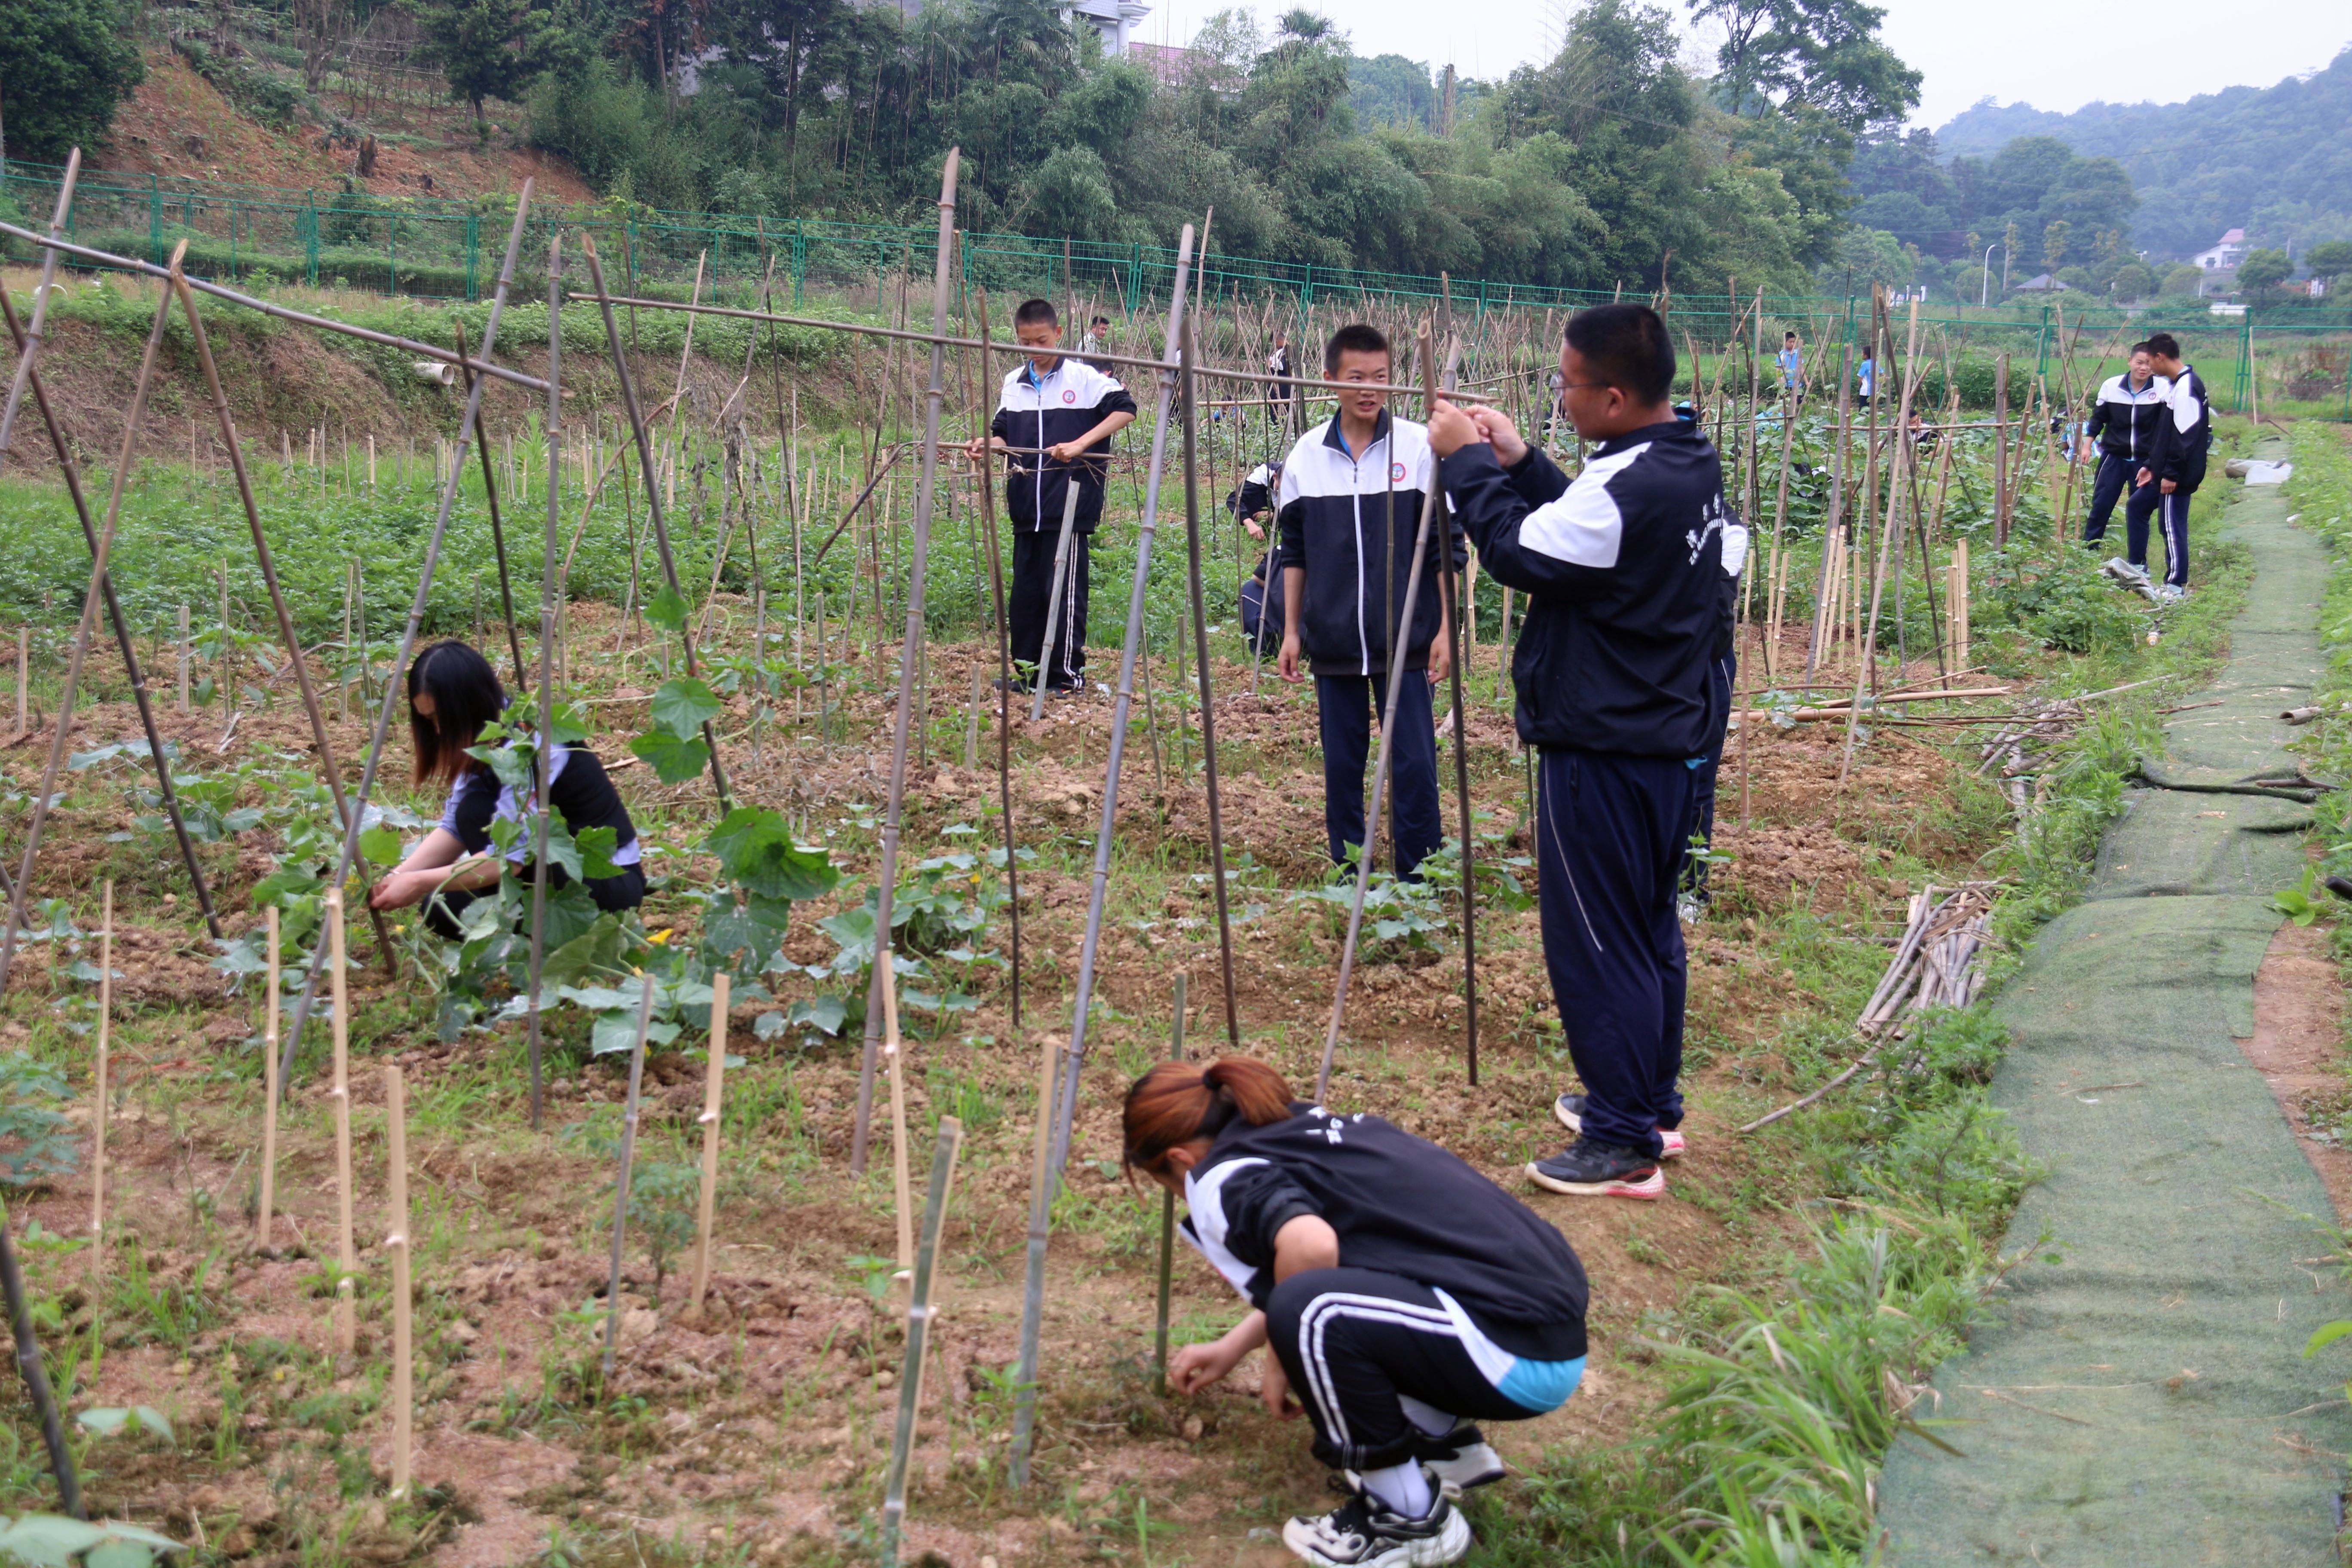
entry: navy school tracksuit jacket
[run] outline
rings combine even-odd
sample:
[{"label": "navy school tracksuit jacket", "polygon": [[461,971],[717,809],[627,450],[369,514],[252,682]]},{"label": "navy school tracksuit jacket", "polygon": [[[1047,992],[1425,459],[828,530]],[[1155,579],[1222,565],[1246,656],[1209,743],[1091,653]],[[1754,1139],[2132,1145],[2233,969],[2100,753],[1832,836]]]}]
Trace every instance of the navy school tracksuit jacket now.
[{"label": "navy school tracksuit jacket", "polygon": [[1465,445],[1443,464],[1443,481],[1487,573],[1531,598],[1513,662],[1518,732],[1531,745],[1640,756],[1693,758],[1707,752],[1726,724],[1727,696],[1709,676],[1713,659],[1730,647],[1735,581],[1748,536],[1725,502],[1718,454],[1696,426],[1669,420],[1617,437],[1595,447],[1572,484],[1538,447],[1507,471],[1486,444]]},{"label": "navy school tracksuit jacket", "polygon": [[2179,373],[2168,380],[2168,416],[2157,422],[2153,455],[2147,463],[2156,480],[2173,479],[2179,493],[2194,492],[2205,477],[2211,434],[2210,402],[2205,386],[2194,367],[2184,363]]},{"label": "navy school tracksuit jacket", "polygon": [[1259,1128],[1235,1118],[1218,1133],[1206,1158],[1187,1176],[1185,1237],[1253,1306],[1263,1310],[1274,1289],[1275,1237],[1291,1218],[1318,1215],[1336,1231],[1343,1265],[1398,1275],[1452,1298],[1502,1350],[1531,1361],[1569,1361],[1586,1354],[1587,1279],[1575,1252],[1553,1226],[1454,1155],[1373,1115],[1341,1115],[1294,1100],[1291,1117]]},{"label": "navy school tracksuit jacket", "polygon": [[2163,377],[2152,375],[2147,384],[2134,392],[2126,374],[2109,378],[2099,390],[2094,409],[2084,426],[2084,436],[2097,439],[2103,454],[2137,467],[2147,463],[2153,455],[2157,426],[2169,407],[2169,384]]},{"label": "navy school tracksuit jacket", "polygon": [[[1402,616],[1424,498],[1434,480],[1434,461],[1424,426],[1381,412],[1372,439],[1361,454],[1349,452],[1335,417],[1305,432],[1284,462],[1277,493],[1278,568],[1303,567],[1307,572],[1298,636],[1317,675],[1383,675],[1389,667],[1391,628]],[[1405,642],[1405,668],[1423,669],[1441,625],[1440,542],[1450,548],[1457,570],[1467,561],[1460,527],[1440,515]]]},{"label": "navy school tracksuit jacket", "polygon": [[[1079,437],[1113,412],[1136,413],[1134,397],[1116,378],[1066,354],[1041,378],[1026,358],[1004,377],[991,432],[1013,447],[1044,448]],[[1092,533],[1101,516],[1110,441],[1106,437],[1078,463],[1064,465],[1033,453],[1008,453],[1005,491],[1008,514],[1016,531],[1059,530],[1070,477],[1076,474],[1081,489],[1073,527],[1079,533]]]}]

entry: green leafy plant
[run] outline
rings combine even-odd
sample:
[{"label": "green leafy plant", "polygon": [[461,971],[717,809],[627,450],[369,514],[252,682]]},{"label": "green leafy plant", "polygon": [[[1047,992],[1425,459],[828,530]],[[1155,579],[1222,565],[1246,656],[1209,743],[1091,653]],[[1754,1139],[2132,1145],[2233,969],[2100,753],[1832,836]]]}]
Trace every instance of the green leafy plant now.
[{"label": "green leafy plant", "polygon": [[65,1114],[55,1108],[71,1097],[61,1072],[24,1050],[0,1054],[0,1183],[20,1187],[44,1184],[52,1178],[71,1173],[79,1165],[79,1144]]}]

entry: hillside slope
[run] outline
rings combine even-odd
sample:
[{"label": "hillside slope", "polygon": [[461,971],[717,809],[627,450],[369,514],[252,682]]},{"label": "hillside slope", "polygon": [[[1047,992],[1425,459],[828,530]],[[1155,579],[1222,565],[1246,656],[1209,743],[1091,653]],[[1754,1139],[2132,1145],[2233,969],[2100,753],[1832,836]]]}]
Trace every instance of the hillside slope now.
[{"label": "hillside slope", "polygon": [[[332,144],[320,126],[296,119],[274,128],[231,101],[179,52],[161,46],[146,51],[147,79],[119,110],[108,146],[93,151],[93,166],[120,174],[179,175],[297,189],[335,188],[357,169],[356,149]],[[583,200],[593,196],[566,159],[522,144],[519,131],[504,127],[478,143],[463,105],[368,105],[330,93],[331,107],[378,140],[374,174],[357,182],[373,195],[464,197],[514,190],[529,175],[546,199]]]},{"label": "hillside slope", "polygon": [[2158,257],[2185,258],[2232,226],[2243,226],[2257,243],[2277,245],[2352,237],[2352,47],[2317,72],[2264,88],[2237,87],[2173,104],[2095,102],[2070,114],[2039,110],[2027,104],[1979,103],[1937,132],[1939,149],[1948,155],[1988,156],[2015,136],[2055,136],[2082,156],[2113,156],[2128,171],[2143,203],[2133,222],[2135,242]]}]

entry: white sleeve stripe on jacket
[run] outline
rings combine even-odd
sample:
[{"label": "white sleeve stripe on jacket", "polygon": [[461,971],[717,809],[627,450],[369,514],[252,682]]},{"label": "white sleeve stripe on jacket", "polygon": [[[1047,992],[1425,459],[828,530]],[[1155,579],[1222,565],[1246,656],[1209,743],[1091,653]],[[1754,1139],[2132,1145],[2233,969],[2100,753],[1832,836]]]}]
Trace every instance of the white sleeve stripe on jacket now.
[{"label": "white sleeve stripe on jacket", "polygon": [[2200,415],[2200,400],[2198,395],[2198,387],[2192,374],[2185,374],[2174,380],[2171,389],[2171,399],[2176,429],[2185,436],[2196,427]]},{"label": "white sleeve stripe on jacket", "polygon": [[1616,501],[1607,489],[1607,482],[1650,448],[1645,441],[1622,451],[1591,460],[1562,496],[1529,512],[1520,527],[1520,542],[1530,551],[1570,564],[1604,569],[1616,565],[1622,548],[1622,517]]},{"label": "white sleeve stripe on jacket", "polygon": [[1229,1224],[1223,1211],[1221,1189],[1224,1182],[1239,1170],[1269,1163],[1261,1157],[1245,1157],[1221,1162],[1204,1173],[1186,1174],[1186,1205],[1198,1235],[1199,1248],[1223,1278],[1246,1299],[1256,1269],[1239,1259],[1226,1245]]}]

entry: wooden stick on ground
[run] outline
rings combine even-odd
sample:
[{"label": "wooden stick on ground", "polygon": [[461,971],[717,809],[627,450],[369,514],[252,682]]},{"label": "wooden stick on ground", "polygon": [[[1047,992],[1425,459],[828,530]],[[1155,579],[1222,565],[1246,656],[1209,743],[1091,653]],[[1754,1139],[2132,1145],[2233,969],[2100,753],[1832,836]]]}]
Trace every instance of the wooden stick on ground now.
[{"label": "wooden stick on ground", "polygon": [[326,895],[331,993],[332,1063],[331,1099],[336,1143],[338,1208],[338,1271],[333,1323],[335,1352],[341,1357],[353,1353],[356,1337],[354,1290],[357,1261],[353,1230],[352,1157],[348,1066],[349,999],[347,992],[344,914],[341,888],[331,887]]},{"label": "wooden stick on ground", "polygon": [[280,910],[274,903],[266,910],[267,946],[266,1010],[263,1033],[265,1050],[265,1091],[262,1156],[258,1180],[255,1244],[257,1249],[270,1247],[274,1201],[274,1183],[278,1123],[278,1050],[281,985]]},{"label": "wooden stick on ground", "polygon": [[722,1096],[730,976],[722,971],[713,977],[710,1029],[704,1109],[699,1119],[703,1128],[701,1174],[698,1207],[698,1233],[689,1305],[698,1310],[704,1300],[709,1278],[716,1189],[719,1171]]},{"label": "wooden stick on ground", "polygon": [[617,1163],[601,1388],[610,1389],[619,1327],[622,1271],[626,1218],[631,1190],[634,1146],[638,1125],[646,1042],[649,1029],[656,984],[652,976],[640,972],[637,977],[642,994],[631,1054],[627,1091]]},{"label": "wooden stick on ground", "polygon": [[390,1393],[394,1420],[389,1497],[396,1500],[406,1498],[411,1480],[414,1405],[413,1381],[413,1315],[404,1074],[397,1065],[384,1067],[389,1171],[388,1232],[384,1246],[391,1261],[393,1331]]},{"label": "wooden stick on ground", "polygon": [[113,914],[113,883],[110,879],[103,884],[100,942],[100,969],[92,1113],[94,1134],[92,1166],[92,1271],[102,1274],[105,1268],[104,1186],[109,1096],[108,1077],[111,1005]]}]

